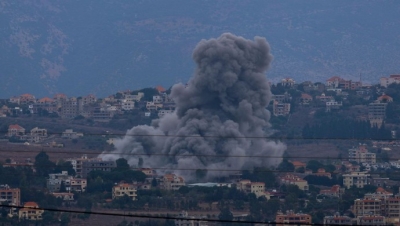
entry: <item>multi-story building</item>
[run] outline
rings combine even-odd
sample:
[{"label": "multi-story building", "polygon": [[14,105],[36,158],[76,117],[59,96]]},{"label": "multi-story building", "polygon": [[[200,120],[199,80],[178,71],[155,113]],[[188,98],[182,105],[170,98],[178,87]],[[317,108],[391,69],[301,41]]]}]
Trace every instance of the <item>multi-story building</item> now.
[{"label": "multi-story building", "polygon": [[381,86],[386,88],[390,85],[394,83],[396,84],[400,84],[400,75],[391,75],[388,77],[382,77],[380,80],[380,84]]},{"label": "multi-story building", "polygon": [[69,119],[75,118],[79,113],[78,104],[78,100],[75,98],[71,98],[68,100],[66,100],[61,103],[61,114],[60,114],[62,118]]},{"label": "multi-story building", "polygon": [[66,187],[66,181],[73,178],[72,176],[68,175],[68,173],[67,171],[63,171],[60,173],[49,174],[49,179],[47,179],[47,189],[48,189],[50,193],[57,192],[59,192],[61,187],[61,185],[63,182]]},{"label": "multi-story building", "polygon": [[284,116],[289,114],[290,112],[290,103],[281,103],[277,101],[274,101],[273,106],[273,114],[276,116]]},{"label": "multi-story building", "polygon": [[132,200],[136,200],[137,198],[137,190],[136,185],[122,182],[112,187],[112,199],[114,199],[122,197],[126,195],[132,199]]},{"label": "multi-story building", "polygon": [[82,164],[82,177],[85,178],[86,178],[88,174],[92,171],[102,171],[109,172],[113,169],[116,168],[116,162],[114,161],[106,161],[101,159],[95,158],[97,159],[90,159],[87,161],[83,161]]},{"label": "multi-story building", "polygon": [[135,107],[135,102],[133,101],[125,100],[127,101],[122,101],[121,105],[121,109],[127,111],[133,110]]},{"label": "multi-story building", "polygon": [[96,103],[97,99],[93,94],[89,94],[89,95],[82,97],[82,105],[87,105],[91,104]]},{"label": "multi-story building", "polygon": [[357,217],[356,222],[357,220],[357,225],[386,225],[386,218],[383,216],[377,216],[372,215],[368,216],[361,216]]},{"label": "multi-story building", "polygon": [[339,213],[335,213],[335,215],[331,216],[326,216],[325,215],[323,224],[326,225],[352,225],[352,218],[351,218],[347,216],[340,216],[340,214]]},{"label": "multi-story building", "polygon": [[104,161],[100,158],[88,158],[87,155],[83,155],[82,157],[78,158],[72,158],[65,160],[72,163],[71,164],[76,173],[76,176],[82,178],[86,178],[88,173],[94,170],[111,171],[114,167],[115,169],[116,165],[115,161]]},{"label": "multi-story building", "polygon": [[20,209],[18,213],[20,221],[21,219],[32,220],[42,220],[42,215],[44,212],[44,210],[40,209],[37,203],[33,202],[26,202],[24,205],[24,207]]},{"label": "multi-story building", "polygon": [[285,226],[288,225],[294,225],[298,224],[300,225],[302,224],[307,225],[311,225],[312,221],[312,219],[311,215],[307,214],[297,213],[292,212],[294,211],[287,211],[286,214],[281,213],[283,212],[278,212],[276,216],[275,221],[276,224]]},{"label": "multi-story building", "polygon": [[352,172],[348,174],[343,174],[343,185],[348,189],[352,187],[352,186],[356,186],[358,188],[362,188],[366,185],[368,185],[368,178],[370,175],[365,172]]},{"label": "multi-story building", "polygon": [[45,129],[43,129],[37,127],[33,128],[30,132],[30,135],[29,140],[32,142],[36,143],[41,141],[46,138],[47,138],[47,130]]},{"label": "multi-story building", "polygon": [[34,97],[32,94],[24,94],[20,96],[20,100],[19,103],[23,105],[29,104],[31,103],[35,103],[36,101],[35,95]]},{"label": "multi-story building", "polygon": [[349,161],[353,161],[359,163],[364,163],[375,164],[376,162],[376,154],[374,153],[369,152],[366,145],[360,145],[358,146],[360,147],[356,148],[349,149]]},{"label": "multi-story building", "polygon": [[291,101],[292,99],[291,95],[290,94],[286,92],[285,94],[277,95],[273,95],[272,98],[273,101],[276,101],[280,103],[286,103]]},{"label": "multi-story building", "polygon": [[11,188],[7,185],[0,185],[0,201],[1,203],[6,202],[10,205],[20,206],[20,198],[21,197],[19,188]]},{"label": "multi-story building", "polygon": [[161,188],[163,188],[165,190],[179,190],[180,187],[185,186],[185,182],[183,178],[174,174],[166,174],[162,177],[161,182]]},{"label": "multi-story building", "polygon": [[298,186],[300,190],[307,191],[308,191],[309,188],[308,183],[307,181],[302,179],[299,177],[292,174],[287,174],[282,177],[280,177],[280,183],[283,184],[287,184],[294,185]]},{"label": "multi-story building", "polygon": [[86,190],[87,184],[87,180],[83,178],[70,178],[70,179],[66,181],[66,186],[68,191],[83,192],[87,191]]},{"label": "multi-story building", "polygon": [[352,211],[355,216],[364,216],[375,215],[379,215],[383,214],[383,207],[382,203],[380,199],[370,198],[366,198],[362,199],[358,199],[354,200],[353,211]]},{"label": "multi-story building", "polygon": [[82,178],[75,178],[72,176],[68,175],[68,171],[62,171],[61,173],[49,174],[49,179],[47,179],[47,189],[48,189],[50,193],[59,192],[61,187],[62,182],[63,183],[65,187],[66,191],[71,192],[71,191],[80,192],[85,192],[87,185],[87,180]]},{"label": "multi-story building", "polygon": [[237,189],[246,193],[251,193],[255,194],[257,198],[264,195],[265,193],[265,183],[261,182],[252,182],[249,180],[242,180],[237,183]]}]

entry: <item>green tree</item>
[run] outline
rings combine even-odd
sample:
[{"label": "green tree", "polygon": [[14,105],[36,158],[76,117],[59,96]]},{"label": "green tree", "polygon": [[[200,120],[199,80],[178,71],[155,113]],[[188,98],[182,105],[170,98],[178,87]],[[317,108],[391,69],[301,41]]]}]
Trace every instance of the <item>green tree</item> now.
[{"label": "green tree", "polygon": [[37,156],[36,154],[34,166],[36,170],[36,173],[40,176],[47,177],[49,173],[52,173],[55,167],[55,163],[54,163],[49,160],[49,156],[43,151],[41,151]]},{"label": "green tree", "polygon": [[116,166],[117,164],[116,170],[121,171],[125,171],[130,169],[130,165],[128,164],[126,159],[122,158],[120,158],[116,160]]},{"label": "green tree", "polygon": [[293,172],[295,168],[293,164],[286,159],[284,159],[279,165],[277,169],[277,170],[285,172]]},{"label": "green tree", "polygon": [[[218,219],[222,221],[232,221],[233,219],[233,215],[229,208],[230,207],[223,207],[221,210],[220,214],[218,215]],[[220,225],[230,225],[230,223],[226,222],[225,222]]]}]

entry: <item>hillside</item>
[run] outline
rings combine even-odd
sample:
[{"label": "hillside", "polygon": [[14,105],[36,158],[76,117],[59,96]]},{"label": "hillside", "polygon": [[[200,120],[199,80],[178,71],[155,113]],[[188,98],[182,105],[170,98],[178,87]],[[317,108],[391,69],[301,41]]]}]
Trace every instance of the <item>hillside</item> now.
[{"label": "hillside", "polygon": [[398,72],[399,54],[399,19],[400,3],[391,1],[310,1],[306,4],[302,1],[200,1],[183,2],[177,1],[138,1],[132,2],[110,1],[21,1],[17,3],[0,0],[0,98],[28,92],[43,96],[61,92],[71,95],[81,95],[91,93],[101,96],[123,89],[132,89],[160,84],[168,87],[177,82],[186,82],[193,72],[194,65],[191,59],[192,50],[200,40],[219,36],[222,32],[230,32],[249,38],[259,35],[267,38],[270,43],[275,59],[269,73],[269,78],[275,81],[283,77],[290,76],[297,80],[324,80],[331,75],[340,75],[355,79],[362,73],[363,79],[375,83],[380,76]]}]

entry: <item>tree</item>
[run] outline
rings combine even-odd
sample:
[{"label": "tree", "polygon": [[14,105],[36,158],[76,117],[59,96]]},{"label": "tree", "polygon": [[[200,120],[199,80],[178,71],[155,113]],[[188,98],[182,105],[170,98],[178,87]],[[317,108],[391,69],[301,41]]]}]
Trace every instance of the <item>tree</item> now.
[{"label": "tree", "polygon": [[279,165],[277,169],[280,171],[287,172],[293,172],[295,168],[293,164],[286,159],[284,159]]},{"label": "tree", "polygon": [[[229,208],[230,207],[223,207],[221,210],[220,214],[218,215],[218,219],[222,221],[232,221],[233,219],[233,215]],[[226,222],[221,225],[231,225],[227,222]]]},{"label": "tree", "polygon": [[55,163],[54,163],[49,160],[49,156],[43,151],[41,151],[37,156],[36,154],[35,160],[34,167],[35,165],[36,172],[39,176],[43,176],[44,177],[48,176],[49,173],[53,172],[53,171],[55,167]]},{"label": "tree", "polygon": [[130,165],[128,164],[126,159],[122,158],[120,158],[116,160],[116,166],[117,164],[116,170],[121,171],[125,171],[130,169]]}]

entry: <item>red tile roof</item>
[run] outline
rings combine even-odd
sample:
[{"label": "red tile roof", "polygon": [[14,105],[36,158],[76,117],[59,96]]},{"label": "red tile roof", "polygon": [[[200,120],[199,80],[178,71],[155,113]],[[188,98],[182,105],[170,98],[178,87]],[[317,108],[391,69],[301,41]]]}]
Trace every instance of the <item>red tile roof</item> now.
[{"label": "red tile roof", "polygon": [[166,91],[165,88],[162,87],[162,86],[158,86],[154,88],[159,92],[165,92]]},{"label": "red tile roof", "polygon": [[17,124],[14,125],[9,125],[9,130],[12,129],[18,130],[22,130],[25,129]]}]

